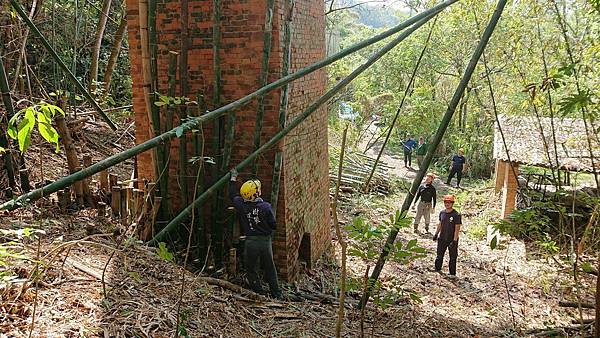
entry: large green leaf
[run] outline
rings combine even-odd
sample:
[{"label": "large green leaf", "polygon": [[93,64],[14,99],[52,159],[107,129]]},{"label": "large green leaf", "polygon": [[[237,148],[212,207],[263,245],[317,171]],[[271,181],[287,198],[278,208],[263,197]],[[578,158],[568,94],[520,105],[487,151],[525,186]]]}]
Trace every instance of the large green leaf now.
[{"label": "large green leaf", "polygon": [[47,141],[56,145],[56,152],[59,152],[59,137],[57,131],[53,128],[51,119],[47,115],[47,113],[43,112],[38,112],[38,128],[41,136]]},{"label": "large green leaf", "polygon": [[32,131],[35,125],[35,112],[33,107],[30,107],[25,110],[24,116],[20,123],[18,127],[17,138],[20,150],[23,154],[26,151],[29,145]]}]

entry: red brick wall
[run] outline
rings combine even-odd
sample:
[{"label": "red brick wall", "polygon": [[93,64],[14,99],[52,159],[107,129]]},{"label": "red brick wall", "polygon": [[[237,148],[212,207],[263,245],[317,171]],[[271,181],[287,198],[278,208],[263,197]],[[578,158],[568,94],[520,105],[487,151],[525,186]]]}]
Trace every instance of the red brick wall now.
[{"label": "red brick wall", "polygon": [[[287,279],[293,279],[297,273],[298,253],[301,238],[305,232],[311,233],[311,261],[315,260],[329,243],[328,170],[326,109],[321,109],[285,138],[283,152],[283,168],[277,213],[278,229],[274,246],[274,254],[280,274]],[[226,104],[250,93],[259,87],[259,78],[263,49],[263,33],[267,0],[223,0],[221,12],[222,47],[220,51],[222,82],[221,104]],[[190,43],[188,59],[190,98],[194,100],[197,92],[203,93],[209,109],[213,109],[214,79],[212,25],[213,1],[190,1],[189,6],[189,29]],[[323,4],[322,0],[296,1],[293,17],[292,72],[325,57]],[[180,51],[180,1],[161,0],[157,10],[159,92],[167,93],[168,50]],[[147,141],[149,124],[143,100],[140,53],[138,0],[127,0],[130,53],[132,69],[137,142]],[[237,164],[253,151],[253,137],[257,104],[256,100],[236,110],[235,141],[231,158],[231,165]],[[290,88],[288,121],[299,113],[324,92],[326,79],[323,70],[293,82]],[[280,77],[283,57],[283,44],[284,0],[276,0],[273,22],[273,43],[269,65],[269,83]],[[278,131],[280,90],[272,92],[265,97],[265,111],[261,139],[263,144]],[[259,177],[263,184],[263,197],[270,198],[275,149],[260,156],[258,167]],[[169,191],[174,197],[178,196],[177,168],[178,164],[177,151],[179,141],[172,142]],[[138,156],[138,171],[141,176],[152,178],[154,174],[149,152]],[[213,121],[204,127],[206,140],[210,140]],[[206,155],[212,155],[209,141],[205,146]],[[241,173],[241,179],[247,178],[250,168]]]}]

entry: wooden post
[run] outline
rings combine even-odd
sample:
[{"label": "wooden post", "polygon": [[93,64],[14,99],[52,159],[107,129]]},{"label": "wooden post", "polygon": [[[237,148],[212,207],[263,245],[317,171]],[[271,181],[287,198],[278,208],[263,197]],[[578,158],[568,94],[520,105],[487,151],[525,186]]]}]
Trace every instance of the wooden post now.
[{"label": "wooden post", "polygon": [[229,251],[229,259],[228,272],[230,276],[235,276],[237,273],[237,253],[236,248],[230,248]]},{"label": "wooden post", "polygon": [[127,188],[122,187],[120,190],[120,197],[119,201],[120,201],[119,212],[121,224],[126,225],[127,225]]},{"label": "wooden post", "polygon": [[[83,183],[82,181],[78,181],[73,184],[75,192],[76,198],[76,203],[81,207],[85,205],[84,200]],[[74,168],[74,173],[79,172],[81,169],[80,165]]]},{"label": "wooden post", "polygon": [[154,201],[152,205],[152,212],[151,223],[150,228],[152,229],[151,234],[153,238],[155,234],[155,231],[154,231],[158,213],[159,212],[162,201],[162,197],[154,197]]},{"label": "wooden post", "polygon": [[71,203],[70,190],[65,189],[63,190],[59,190],[57,193],[59,206],[62,211],[66,210],[66,209],[70,204]]},{"label": "wooden post", "polygon": [[21,169],[20,171],[19,169],[19,174],[21,185],[21,190],[24,192],[29,192],[31,189],[31,187],[29,179],[29,171],[26,169]]},{"label": "wooden post", "polygon": [[101,191],[106,192],[104,193],[109,192],[110,188],[109,183],[108,173],[107,170],[104,170],[99,173],[99,175],[100,187]]},{"label": "wooden post", "polygon": [[[93,175],[83,180],[83,191],[87,204],[91,207],[95,207],[95,202],[91,192],[90,186]],[[92,164],[92,156],[88,154],[84,154],[86,155],[83,155],[83,167],[86,168],[90,167]]]},{"label": "wooden post", "polygon": [[97,217],[101,219],[105,217],[106,213],[106,203],[100,201],[100,202],[97,203]]},{"label": "wooden post", "polygon": [[113,217],[117,217],[120,216],[121,210],[121,191],[120,193],[121,188],[120,187],[115,185],[110,189],[112,190],[111,195],[111,205],[112,213]]}]

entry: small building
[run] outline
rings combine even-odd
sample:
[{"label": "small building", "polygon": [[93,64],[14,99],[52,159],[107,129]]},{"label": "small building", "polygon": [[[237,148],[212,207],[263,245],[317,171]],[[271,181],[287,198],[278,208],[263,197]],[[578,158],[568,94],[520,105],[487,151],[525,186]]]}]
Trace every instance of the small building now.
[{"label": "small building", "polygon": [[[502,218],[506,219],[515,207],[518,185],[519,165],[525,165],[569,171],[580,171],[600,173],[600,142],[598,133],[593,132],[600,126],[588,124],[587,132],[583,119],[538,117],[532,116],[516,116],[500,115],[499,119],[500,129],[497,123],[495,127],[493,156],[495,160],[495,187],[497,191],[502,190]],[[590,156],[590,143],[594,156]]]}]

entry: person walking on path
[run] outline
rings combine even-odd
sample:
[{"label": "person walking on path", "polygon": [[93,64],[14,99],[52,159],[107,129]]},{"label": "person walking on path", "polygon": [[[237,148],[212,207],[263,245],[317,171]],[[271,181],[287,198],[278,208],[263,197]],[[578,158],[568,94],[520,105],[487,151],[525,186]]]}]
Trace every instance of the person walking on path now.
[{"label": "person walking on path", "polygon": [[424,137],[420,136],[422,137],[419,137],[418,145],[416,147],[416,155],[417,163],[419,167],[420,170],[421,168],[423,161],[428,149],[428,143],[425,142]]},{"label": "person walking on path", "polygon": [[425,232],[428,233],[429,231],[430,218],[430,214],[434,212],[435,208],[437,195],[436,194],[436,190],[432,183],[435,177],[435,175],[431,172],[426,175],[425,181],[418,189],[413,206],[413,211],[418,200],[416,215],[414,221],[414,232],[417,233],[418,231],[418,226],[422,217],[424,218],[425,226]]},{"label": "person walking on path", "polygon": [[407,134],[406,139],[406,140],[401,142],[403,146],[404,158],[404,163],[406,168],[410,168],[412,163],[411,164],[412,158],[412,152],[414,148],[415,148],[417,144],[415,140],[410,137],[412,136],[408,135]]},{"label": "person walking on path", "polygon": [[234,168],[231,172],[229,188],[229,195],[238,215],[240,225],[243,233],[246,237],[244,251],[244,259],[248,280],[251,288],[255,293],[264,294],[258,271],[258,263],[260,262],[264,268],[269,287],[270,294],[274,298],[280,299],[282,295],[278,284],[276,267],[273,260],[272,243],[272,236],[276,227],[276,223],[271,204],[264,201],[260,198],[261,194],[261,182],[257,179],[252,179],[245,182],[238,191],[237,186],[237,172]]},{"label": "person walking on path", "polygon": [[450,168],[450,172],[447,180],[445,185],[450,185],[452,179],[456,174],[457,178],[457,182],[456,187],[460,189],[460,184],[462,177],[463,172],[465,171],[467,166],[466,163],[466,159],[464,156],[464,149],[460,148],[457,154],[452,157],[452,162]]},{"label": "person walking on path", "polygon": [[458,254],[458,246],[460,230],[462,224],[461,215],[453,207],[455,200],[455,195],[447,195],[443,197],[444,208],[439,215],[439,222],[432,240],[437,241],[437,254],[434,265],[436,272],[440,272],[442,268],[444,256],[447,248],[449,252],[449,277],[454,279],[456,276],[456,266]]}]

